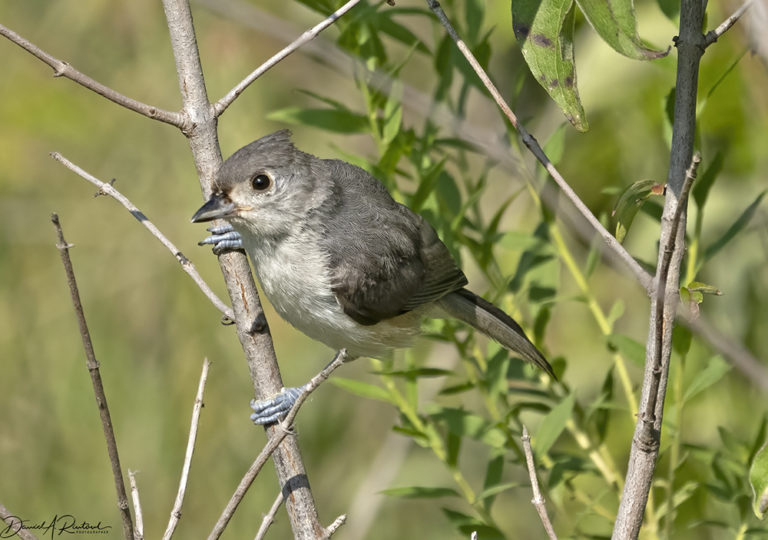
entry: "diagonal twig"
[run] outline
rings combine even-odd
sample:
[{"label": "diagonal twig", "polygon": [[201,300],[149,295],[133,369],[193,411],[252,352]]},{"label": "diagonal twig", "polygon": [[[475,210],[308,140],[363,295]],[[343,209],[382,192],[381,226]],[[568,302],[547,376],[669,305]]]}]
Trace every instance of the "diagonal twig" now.
[{"label": "diagonal twig", "polygon": [[361,1],[359,0],[350,0],[343,5],[325,19],[307,31],[260,66],[239,83],[223,97],[213,105],[216,116],[220,116],[237,98],[245,89],[263,74],[299,48],[316,37],[321,32],[331,25],[353,7]]},{"label": "diagonal twig", "polygon": [[65,270],[74,308],[77,316],[81,336],[86,356],[86,365],[90,375],[106,441],[109,458],[111,464],[117,496],[118,507],[121,515],[125,540],[133,540],[133,525],[120,464],[117,446],[106,397],[99,370],[99,364],[96,359],[79,294],[72,264],[69,255],[69,247],[64,238],[58,215],[54,213],[51,218],[57,233],[58,241],[56,247],[59,249],[63,265]]},{"label": "diagonal twig", "polygon": [[69,64],[52,56],[18,34],[12,30],[0,24],[0,34],[51,67],[54,71],[54,77],[65,77],[115,103],[151,119],[157,120],[184,129],[184,117],[179,113],[165,110],[149,105],[126,96],[80,72]]},{"label": "diagonal twig", "polygon": [[6,524],[6,528],[0,531],[0,535],[4,537],[10,537],[17,536],[22,540],[38,540],[35,535],[25,528],[21,519],[10,511],[0,502],[0,519]]},{"label": "diagonal twig", "polygon": [[704,46],[707,47],[715,42],[727,31],[734,25],[752,4],[754,0],[747,0],[731,15],[726,20],[713,30],[709,31],[705,36],[705,41]]},{"label": "diagonal twig", "polygon": [[212,290],[200,275],[192,262],[166,237],[162,233],[132,202],[109,183],[105,183],[76,165],[57,152],[52,152],[51,157],[86,180],[99,188],[97,195],[108,195],[118,201],[170,251],[181,265],[183,270],[192,278],[201,290],[221,313],[230,320],[234,320],[233,312]]},{"label": "diagonal twig", "polygon": [[338,351],[331,362],[321,371],[310,380],[284,419],[280,422],[265,446],[244,475],[210,534],[207,540],[213,540],[220,537],[245,494],[271,455],[291,431],[291,427],[300,407],[312,392],[331,375],[333,371],[349,360],[346,349]]},{"label": "diagonal twig", "polygon": [[165,532],[163,535],[163,540],[170,540],[181,516],[181,509],[185,494],[198,429],[201,410],[203,406],[203,395],[210,365],[210,361],[206,358],[204,361],[197,392],[194,403],[189,435],[188,442],[183,465],[181,479],[169,522]]},{"label": "diagonal twig", "polygon": [[527,132],[478,61],[464,42],[459,36],[437,0],[426,0],[428,6],[435,14],[490,93],[494,100],[519,134],[524,144],[543,166],[565,195],[600,236],[610,249],[628,268],[646,290],[650,290],[651,284],[651,277],[631,255],[605,227],[599,221],[578,196],[551,162],[535,138]]},{"label": "diagonal twig", "polygon": [[531,439],[527,427],[523,425],[521,438],[526,459],[533,495],[532,503],[536,509],[541,521],[548,536],[552,540],[557,540],[557,538],[547,512],[544,499],[540,491],[535,466],[531,444]]}]

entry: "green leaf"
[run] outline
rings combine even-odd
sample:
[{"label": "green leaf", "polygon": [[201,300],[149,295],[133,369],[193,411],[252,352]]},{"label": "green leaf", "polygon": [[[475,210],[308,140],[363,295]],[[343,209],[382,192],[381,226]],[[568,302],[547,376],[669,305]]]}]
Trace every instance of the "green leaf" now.
[{"label": "green leaf", "polygon": [[673,329],[672,343],[673,349],[676,353],[682,357],[684,357],[688,354],[692,341],[692,334],[689,329],[681,325],[676,325]]},{"label": "green leaf", "polygon": [[642,43],[637,33],[637,21],[632,0],[575,0],[589,22],[606,43],[622,55],[638,60],[650,60],[667,56],[669,48],[665,51],[656,50],[648,48]]},{"label": "green leaf", "polygon": [[391,370],[373,371],[373,373],[378,375],[393,376],[412,378],[423,377],[433,377],[453,375],[453,371],[439,368],[421,367],[423,368],[415,368],[403,370]]},{"label": "green leaf", "polygon": [[490,446],[498,448],[503,447],[506,443],[507,438],[503,431],[490,423],[485,419],[477,415],[461,409],[449,408],[442,408],[437,412],[430,415],[434,420],[444,423],[450,432],[457,435],[467,437],[484,442]]},{"label": "green leaf", "polygon": [[459,495],[454,489],[445,487],[434,487],[413,486],[409,487],[402,487],[386,489],[379,492],[379,493],[390,496],[404,498],[430,498],[453,497],[458,497]]},{"label": "green leaf", "polygon": [[712,357],[708,360],[707,365],[703,370],[699,370],[689,384],[684,394],[683,399],[684,402],[689,400],[696,395],[706,389],[718,382],[723,376],[731,370],[731,365],[724,360],[721,356],[717,355]]},{"label": "green leaf", "polygon": [[716,288],[715,286],[700,282],[696,281],[693,281],[688,284],[687,289],[691,291],[701,292],[703,294],[710,294],[718,296],[722,295],[722,291]]},{"label": "green leaf", "polygon": [[368,120],[365,116],[348,110],[330,109],[308,109],[297,107],[290,107],[270,112],[266,119],[291,124],[306,125],[321,128],[328,131],[339,133],[359,133],[367,131],[369,125]]},{"label": "green leaf", "polygon": [[586,131],[588,126],[583,108],[577,91],[573,49],[574,15],[573,0],[514,0],[512,4],[512,17],[514,34],[521,47],[523,56],[534,77],[561,109],[570,123],[579,131]]},{"label": "green leaf", "polygon": [[768,190],[764,190],[757,197],[744,211],[721,237],[717,240],[705,250],[703,259],[706,261],[710,259],[741,231],[745,228],[755,213],[764,196]]},{"label": "green leaf", "polygon": [[640,367],[643,367],[645,362],[645,346],[639,342],[630,337],[618,334],[611,334],[607,339],[609,347],[618,351],[634,364]]},{"label": "green leaf", "polygon": [[491,486],[485,489],[477,496],[478,500],[483,500],[487,499],[507,490],[527,485],[520,482],[510,482]]},{"label": "green leaf", "polygon": [[383,142],[387,145],[392,142],[399,133],[402,119],[402,104],[403,86],[400,81],[394,81],[383,112],[383,121],[382,136]]},{"label": "green leaf", "polygon": [[575,396],[570,394],[551,410],[543,420],[539,427],[534,439],[533,444],[536,455],[540,458],[547,454],[547,453],[565,428],[567,421],[571,418],[575,402]]},{"label": "green leaf", "polygon": [[625,189],[618,199],[614,208],[611,214],[612,218],[615,222],[615,238],[622,243],[638,211],[650,196],[661,192],[662,188],[654,180],[642,180],[633,183]]},{"label": "green leaf", "polygon": [[561,123],[548,139],[544,147],[544,151],[552,164],[558,165],[564,154],[565,144],[566,124]]},{"label": "green leaf", "polygon": [[722,169],[724,161],[722,151],[718,151],[712,161],[704,171],[698,177],[692,188],[692,194],[698,208],[700,209],[704,206],[710,190]]},{"label": "green leaf", "polygon": [[622,299],[617,299],[612,306],[607,317],[608,326],[612,329],[615,323],[624,313],[625,307],[624,303]]},{"label": "green leaf", "polygon": [[334,377],[330,379],[331,383],[353,394],[363,397],[388,402],[392,402],[389,393],[384,389],[378,386],[360,381],[339,377]]},{"label": "green leaf", "polygon": [[756,516],[762,520],[765,516],[766,511],[768,511],[768,447],[764,444],[762,448],[758,451],[753,460],[749,473],[749,479],[753,494],[753,510]]},{"label": "green leaf", "polygon": [[443,513],[452,524],[455,527],[467,538],[472,534],[476,533],[478,538],[485,540],[504,540],[505,536],[496,528],[486,524],[476,518],[448,508],[442,508]]}]

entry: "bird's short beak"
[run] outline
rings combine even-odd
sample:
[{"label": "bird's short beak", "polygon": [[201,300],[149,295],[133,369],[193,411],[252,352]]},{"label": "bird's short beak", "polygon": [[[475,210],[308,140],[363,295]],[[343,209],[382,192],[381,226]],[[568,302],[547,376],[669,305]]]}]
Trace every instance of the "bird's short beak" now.
[{"label": "bird's short beak", "polygon": [[214,194],[194,215],[191,219],[193,223],[210,221],[216,219],[232,217],[235,213],[235,205],[226,196],[219,194]]}]

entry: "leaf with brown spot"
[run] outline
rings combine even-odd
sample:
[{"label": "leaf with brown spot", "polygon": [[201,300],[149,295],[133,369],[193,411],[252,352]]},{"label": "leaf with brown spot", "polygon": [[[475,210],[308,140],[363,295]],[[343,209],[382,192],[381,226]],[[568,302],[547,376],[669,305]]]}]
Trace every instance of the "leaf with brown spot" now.
[{"label": "leaf with brown spot", "polygon": [[576,129],[585,132],[588,128],[585,114],[577,90],[573,51],[574,13],[573,0],[513,0],[512,5],[512,18],[514,35],[521,47],[524,58],[535,78],[562,110],[565,116]]}]

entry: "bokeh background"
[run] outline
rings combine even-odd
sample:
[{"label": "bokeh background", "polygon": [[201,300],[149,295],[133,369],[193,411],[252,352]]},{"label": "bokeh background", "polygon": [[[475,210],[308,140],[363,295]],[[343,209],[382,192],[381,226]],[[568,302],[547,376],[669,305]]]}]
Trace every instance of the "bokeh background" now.
[{"label": "bokeh background", "polygon": [[[176,130],[123,109],[67,80],[53,78],[49,68],[6,40],[0,40],[0,493],[0,501],[23,518],[39,520],[66,513],[113,526],[111,537],[119,537],[120,525],[104,442],[49,215],[58,212],[68,241],[109,402],[124,468],[138,471],[147,537],[156,537],[164,529],[177,487],[195,391],[204,356],[212,361],[195,457],[178,538],[197,538],[207,534],[243,473],[264,442],[264,434],[247,421],[251,384],[233,328],[219,325],[219,316],[168,252],[113,200],[94,196],[94,188],[47,156],[56,150],[102,180],[111,180],[188,256],[222,298],[226,297],[214,256],[196,244],[205,231],[188,220],[202,200],[187,142]],[[437,485],[451,481],[449,475],[427,452],[391,431],[396,413],[386,404],[355,397],[329,384],[317,391],[299,415],[298,434],[322,520],[327,523],[353,507],[372,510],[372,529],[352,514],[338,538],[450,538],[457,534],[433,502],[379,495],[381,489],[410,484]],[[575,40],[580,91],[592,129],[583,135],[567,127],[562,172],[596,215],[608,215],[617,195],[604,191],[647,178],[665,182],[668,157],[664,101],[674,83],[675,54],[653,63],[637,63],[613,53],[582,20]],[[181,105],[161,3],[154,1],[60,0],[56,2],[6,0],[0,4],[0,22],[81,71],[129,96],[173,111]],[[768,157],[768,77],[764,60],[747,53],[709,98],[699,120],[705,161],[722,149],[725,165],[711,196],[703,237],[717,239],[767,185]],[[210,96],[216,100],[254,68],[321,17],[299,2],[243,2],[191,2]],[[220,119],[220,140],[224,156],[260,136],[286,125],[266,118],[271,111],[312,102],[299,88],[333,96],[355,110],[361,105],[349,72],[320,57],[333,53],[336,28],[319,37],[322,48],[313,54],[298,51],[251,86]],[[764,207],[760,207],[747,228],[706,266],[703,276],[725,294],[705,301],[702,315],[761,360],[768,358],[768,229]],[[487,2],[483,30],[493,29],[491,74],[532,132],[543,142],[562,122],[561,115],[527,73],[512,34],[508,2]],[[567,300],[576,290],[564,274],[561,295],[546,336],[548,355],[568,357],[567,381],[586,405],[597,392],[611,359],[582,303]],[[718,446],[718,425],[751,440],[766,410],[766,397],[735,369],[685,411],[686,441]],[[639,287],[623,271],[600,265],[591,280],[605,310],[620,298],[626,309],[618,324],[623,333],[645,342],[648,302]],[[286,384],[300,384],[321,368],[333,353],[284,324],[267,305],[267,312]],[[251,538],[278,491],[269,466],[255,483],[224,537]],[[294,127],[295,140],[302,149],[324,157],[372,153],[374,146],[365,136],[332,135],[311,127]],[[700,93],[704,95],[748,47],[744,26],[739,24],[704,55]],[[525,487],[505,492],[498,519],[516,539],[542,535]],[[536,168],[522,153],[515,167],[496,167],[483,203],[489,207],[519,189]],[[637,2],[641,36],[660,48],[669,45],[676,29],[654,2]],[[492,138],[506,129],[495,108],[478,92],[464,121]],[[653,261],[658,224],[641,213],[626,242],[633,255]],[[502,230],[531,230],[539,216],[527,196],[520,196],[504,215]],[[415,56],[402,73],[407,84],[430,95],[430,60]],[[428,17],[402,15],[396,19],[431,45],[443,34]],[[415,352],[431,365],[452,366],[454,350],[422,339]],[[625,464],[632,424],[617,421],[611,444],[618,464]],[[362,360],[343,368],[343,376],[375,383],[369,364]],[[723,0],[709,5],[710,27],[737,7]],[[404,105],[404,125],[421,125],[425,111]],[[288,521],[280,513],[271,537],[289,537]],[[515,254],[501,252],[500,264],[514,274]],[[470,264],[466,269],[471,281],[482,291],[482,279]],[[583,257],[588,247],[576,236],[567,239]],[[394,44],[390,55],[405,57],[408,48]],[[698,341],[693,348],[703,355],[712,353]],[[525,482],[523,470],[511,479]],[[533,433],[539,418],[529,418]]]}]

